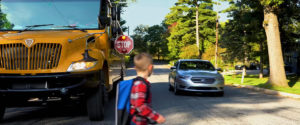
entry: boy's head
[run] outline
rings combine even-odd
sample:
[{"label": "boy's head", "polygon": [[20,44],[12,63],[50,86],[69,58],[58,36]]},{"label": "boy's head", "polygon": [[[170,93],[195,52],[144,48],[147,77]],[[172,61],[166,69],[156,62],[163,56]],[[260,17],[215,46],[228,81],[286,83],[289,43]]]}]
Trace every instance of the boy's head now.
[{"label": "boy's head", "polygon": [[148,77],[149,76],[152,74],[153,67],[153,63],[152,56],[146,53],[142,53],[137,55],[134,57],[135,70],[136,68],[137,73],[148,73]]}]

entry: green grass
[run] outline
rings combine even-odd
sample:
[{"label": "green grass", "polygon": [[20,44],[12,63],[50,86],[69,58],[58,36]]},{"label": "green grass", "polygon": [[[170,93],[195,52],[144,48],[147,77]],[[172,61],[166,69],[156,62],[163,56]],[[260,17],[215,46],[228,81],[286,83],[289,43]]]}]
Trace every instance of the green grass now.
[{"label": "green grass", "polygon": [[280,91],[289,93],[298,94],[300,95],[300,76],[289,76],[287,77],[288,81],[289,87],[284,87],[272,86],[268,84],[266,84],[268,80],[268,77],[262,78],[264,79],[260,79],[259,80],[258,75],[249,75],[245,76],[243,84],[241,84],[241,75],[227,75],[225,76],[224,76],[226,84],[229,85],[236,84],[245,85],[250,85],[268,89]]}]

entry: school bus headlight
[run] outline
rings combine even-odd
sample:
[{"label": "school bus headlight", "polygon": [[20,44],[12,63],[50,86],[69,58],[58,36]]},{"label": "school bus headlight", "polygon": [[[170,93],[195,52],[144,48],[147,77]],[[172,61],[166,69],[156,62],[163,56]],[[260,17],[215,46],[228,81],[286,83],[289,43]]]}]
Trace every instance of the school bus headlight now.
[{"label": "school bus headlight", "polygon": [[69,72],[80,71],[88,70],[96,66],[97,62],[98,61],[94,61],[88,62],[83,61],[81,62],[75,62],[70,65],[67,71]]}]

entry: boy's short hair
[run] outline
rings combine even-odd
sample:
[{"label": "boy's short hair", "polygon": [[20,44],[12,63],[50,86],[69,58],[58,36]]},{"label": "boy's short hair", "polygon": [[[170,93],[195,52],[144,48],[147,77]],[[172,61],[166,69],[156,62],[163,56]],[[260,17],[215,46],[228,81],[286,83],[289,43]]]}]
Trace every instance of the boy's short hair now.
[{"label": "boy's short hair", "polygon": [[142,72],[147,71],[149,65],[153,64],[152,56],[146,53],[141,53],[137,55],[134,57],[134,64],[137,71],[141,71]]}]

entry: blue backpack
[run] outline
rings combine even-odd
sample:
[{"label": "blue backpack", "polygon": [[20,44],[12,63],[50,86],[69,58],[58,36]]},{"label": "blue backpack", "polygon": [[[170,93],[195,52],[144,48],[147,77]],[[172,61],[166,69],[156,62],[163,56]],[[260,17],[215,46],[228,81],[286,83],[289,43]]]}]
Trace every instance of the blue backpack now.
[{"label": "blue backpack", "polygon": [[[122,81],[117,85],[116,102],[116,113],[115,111],[116,117],[116,125],[130,125],[130,124],[132,117],[130,114],[130,107],[131,109],[130,101],[131,91],[134,81],[139,80],[144,81],[142,82],[146,83],[145,81],[143,78],[139,77],[137,77],[137,78],[129,80]],[[149,93],[149,88],[147,84],[146,84],[147,86],[148,91]],[[149,94],[147,92],[147,98]]]}]

